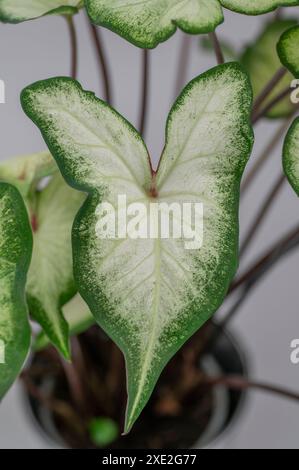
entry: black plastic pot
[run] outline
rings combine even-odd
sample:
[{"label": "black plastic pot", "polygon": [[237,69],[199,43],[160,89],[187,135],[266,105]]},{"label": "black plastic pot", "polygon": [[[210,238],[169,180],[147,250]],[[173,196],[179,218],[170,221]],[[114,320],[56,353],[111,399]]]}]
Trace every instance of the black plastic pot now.
[{"label": "black plastic pot", "polygon": [[[192,446],[194,448],[212,447],[219,438],[237,424],[245,402],[247,392],[230,390],[222,386],[213,387],[213,400],[214,406],[208,424],[203,433],[202,431]],[[247,361],[244,354],[238,344],[233,335],[225,331],[220,334],[210,352],[201,359],[200,369],[210,376],[216,376],[229,374],[247,377],[248,373],[248,368]],[[50,441],[54,447],[68,447],[59,433],[52,415],[49,410],[38,401],[26,393],[26,401],[29,408],[38,432],[42,431],[46,439]],[[45,394],[49,394],[54,388],[54,381],[46,377],[41,386]]]}]

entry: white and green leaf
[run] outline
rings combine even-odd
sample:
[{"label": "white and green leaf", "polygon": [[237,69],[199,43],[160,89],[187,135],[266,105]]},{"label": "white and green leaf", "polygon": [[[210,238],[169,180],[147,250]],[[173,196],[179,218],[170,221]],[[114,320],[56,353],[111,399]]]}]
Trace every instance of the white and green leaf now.
[{"label": "white and green leaf", "polygon": [[292,187],[299,197],[299,118],[296,118],[289,130],[284,143],[283,154],[283,165],[284,171]]},{"label": "white and green leaf", "polygon": [[269,12],[274,10],[279,7],[294,6],[299,5],[299,0],[220,0],[222,5],[227,8],[233,11],[249,15],[257,15]]},{"label": "white and green leaf", "polygon": [[38,184],[42,179],[53,174],[58,171],[58,169],[54,159],[48,151],[24,156],[15,157],[12,159],[0,163],[0,179],[12,184],[17,187],[24,199],[26,200],[30,199],[32,195],[35,191]]},{"label": "white and green leaf", "polygon": [[6,183],[0,182],[0,400],[4,396],[20,372],[29,350],[31,334],[25,297],[25,290],[26,276],[29,266],[32,248],[32,235],[25,206],[17,189]]},{"label": "white and green leaf", "polygon": [[62,306],[74,296],[77,290],[74,284],[71,242],[71,231],[74,218],[84,200],[83,194],[70,188],[61,177],[59,172],[51,180],[45,189],[37,193],[34,212],[31,217],[34,233],[33,256],[28,276],[27,289],[27,298],[31,316],[42,326],[44,331],[52,342],[66,358],[70,358],[69,343],[69,328],[61,310]]},{"label": "white and green leaf", "polygon": [[186,33],[195,34],[199,34],[214,31],[217,26],[223,21],[223,15],[221,7],[218,0],[149,0],[145,1],[125,0],[85,0],[86,8],[92,22],[110,29],[134,44],[140,47],[147,48],[153,48],[173,35],[178,27]]},{"label": "white and green leaf", "polygon": [[283,33],[277,45],[277,50],[281,63],[297,78],[299,78],[299,26],[294,26],[289,29]]},{"label": "white and green leaf", "polygon": [[[255,97],[259,95],[266,85],[281,67],[281,64],[277,52],[276,46],[282,33],[291,27],[296,24],[296,20],[278,20],[267,24],[258,38],[254,43],[246,48],[241,58],[241,62],[246,69],[250,77]],[[293,106],[288,96],[272,108],[267,115],[270,118],[279,118],[289,115],[293,110]],[[293,79],[291,74],[287,73],[279,83],[273,87],[272,91],[264,102],[265,106],[288,87]]]},{"label": "white and green leaf", "polygon": [[0,21],[10,23],[18,23],[48,15],[71,15],[77,13],[82,4],[82,0],[0,0]]},{"label": "white and green leaf", "polygon": [[[152,172],[147,149],[140,135],[127,121],[92,93],[84,91],[78,83],[68,78],[56,78],[36,83],[22,92],[22,104],[25,111],[39,128],[66,181],[75,188],[89,193],[88,198],[76,217],[73,229],[74,272],[79,291],[99,324],[121,348],[126,358],[128,389],[128,403],[126,421],[126,432],[130,429],[146,404],[161,372],[168,361],[182,345],[217,309],[222,302],[237,266],[239,189],[241,177],[251,150],[253,138],[250,120],[252,94],[247,76],[237,64],[231,63],[215,68],[192,81],[186,88],[175,104],[168,118],[165,147],[157,174]],[[117,238],[113,240],[102,238],[96,230],[98,220],[97,207],[101,201],[109,202],[116,208],[118,196],[125,194],[128,202],[143,202],[147,208],[152,201],[159,202],[202,202],[204,206],[204,243],[200,250],[187,250],[183,239],[147,239]]]},{"label": "white and green leaf", "polygon": [[[69,332],[71,336],[80,334],[84,332],[93,325],[95,324],[95,320],[90,311],[88,307],[79,294],[76,294],[68,303],[63,306],[62,311],[63,315],[65,319],[68,324]],[[39,350],[43,349],[50,344],[50,340],[43,330],[41,331],[35,339],[33,346],[35,350]]]}]

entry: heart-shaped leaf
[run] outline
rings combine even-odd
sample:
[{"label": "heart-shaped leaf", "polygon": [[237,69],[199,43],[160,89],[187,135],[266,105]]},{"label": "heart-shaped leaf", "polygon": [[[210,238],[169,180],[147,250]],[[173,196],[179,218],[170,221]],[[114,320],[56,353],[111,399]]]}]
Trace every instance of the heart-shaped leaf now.
[{"label": "heart-shaped leaf", "polygon": [[6,182],[13,184],[20,192],[23,198],[28,201],[36,190],[36,186],[39,182],[43,178],[51,175],[58,171],[55,161],[48,151],[35,154],[17,157],[0,163],[0,179]]},{"label": "heart-shaped leaf", "polygon": [[71,15],[77,13],[82,4],[82,0],[0,0],[0,21],[10,23],[18,23],[51,14],[64,15]]},{"label": "heart-shaped leaf", "polygon": [[299,0],[220,0],[222,5],[227,8],[234,11],[245,14],[250,15],[257,15],[269,12],[274,10],[279,7],[299,5]]},{"label": "heart-shaped leaf", "polygon": [[87,11],[93,23],[106,27],[110,29],[139,47],[148,48],[153,48],[173,35],[178,27],[187,33],[194,34],[206,33],[214,30],[223,20],[222,10],[218,0],[186,0],[182,2],[181,0],[149,0],[145,1],[125,0],[85,0]]},{"label": "heart-shaped leaf", "polygon": [[[147,150],[141,137],[129,123],[92,93],[84,91],[78,83],[68,78],[56,78],[36,83],[25,89],[22,94],[22,104],[26,113],[38,126],[66,181],[75,188],[88,192],[89,196],[75,220],[73,232],[74,271],[79,290],[100,325],[122,349],[126,359],[129,395],[126,421],[126,432],[130,429],[148,400],[163,367],[188,338],[212,315],[222,302],[237,266],[238,240],[238,209],[240,180],[250,153],[253,139],[249,117],[251,112],[251,89],[247,77],[238,64],[230,63],[211,70],[191,82],[178,99],[169,115],[166,133],[166,144],[157,173],[152,171]],[[103,236],[98,226],[100,220],[99,211],[101,202],[107,202],[117,207],[120,195],[126,196],[128,205],[138,201],[146,211],[145,221],[150,224],[149,210],[152,203],[204,204],[203,246],[199,249],[187,249],[186,236],[166,238],[158,235],[141,238],[131,236],[130,230],[117,234],[115,239]],[[126,225],[119,220],[119,231],[123,231]],[[153,234],[158,226],[154,219]]]},{"label": "heart-shaped leaf", "polygon": [[26,358],[30,344],[31,335],[25,299],[25,288],[26,276],[30,261],[32,246],[32,236],[27,214],[22,198],[16,188],[5,183],[0,183],[0,400],[10,387],[19,373]]},{"label": "heart-shaped leaf", "polygon": [[283,165],[284,171],[291,185],[299,197],[299,117],[293,123],[289,130],[284,143],[283,154]]},{"label": "heart-shaped leaf", "polygon": [[[296,20],[289,20],[280,20],[268,23],[256,41],[247,47],[241,58],[241,62],[249,73],[254,92],[254,96],[258,96],[277,71],[282,67],[276,49],[277,43],[282,33],[295,24]],[[293,112],[293,106],[289,98],[288,96],[268,112],[267,117],[272,118],[278,118],[286,116]],[[288,72],[284,77],[273,89],[263,104],[265,105],[271,101],[288,87],[293,79],[292,75]]]},{"label": "heart-shaped leaf", "polygon": [[299,26],[294,26],[288,30],[283,33],[277,45],[277,51],[281,62],[297,79],[299,76],[299,46],[298,48],[299,40]]},{"label": "heart-shaped leaf", "polygon": [[33,255],[28,275],[27,290],[28,303],[31,316],[40,324],[51,341],[66,358],[70,358],[69,345],[69,332],[68,325],[60,308],[73,297],[77,290],[74,283],[71,243],[71,231],[74,218],[84,200],[83,194],[68,187],[59,173],[52,178],[47,187],[36,195],[34,211],[31,215],[34,234]]}]

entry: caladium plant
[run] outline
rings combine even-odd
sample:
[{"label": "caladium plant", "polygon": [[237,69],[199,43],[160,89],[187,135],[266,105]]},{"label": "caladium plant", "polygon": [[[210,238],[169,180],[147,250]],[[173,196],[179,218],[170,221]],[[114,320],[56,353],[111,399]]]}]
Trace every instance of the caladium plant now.
[{"label": "caladium plant", "polygon": [[286,6],[294,6],[299,4],[298,0],[221,0],[222,5],[227,8],[237,12],[249,15],[257,15],[275,10],[276,8]]},{"label": "caladium plant", "polygon": [[25,206],[17,189],[6,183],[0,182],[0,306],[0,342],[1,352],[0,375],[0,400],[15,380],[21,369],[28,353],[31,337],[27,307],[25,299],[25,290],[26,276],[29,266],[32,248],[32,238],[30,226]]},{"label": "caladium plant", "polygon": [[51,341],[68,360],[70,358],[69,343],[69,327],[60,308],[73,297],[77,291],[74,281],[71,245],[71,229],[74,218],[84,199],[84,194],[69,188],[58,173],[51,180],[45,189],[36,194],[34,210],[31,212],[34,240],[32,260],[28,276],[27,289],[27,298],[31,315],[41,326]]},{"label": "caladium plant", "polygon": [[284,171],[291,185],[299,197],[299,119],[297,118],[293,123],[287,135],[284,143],[283,156],[283,163]]},{"label": "caladium plant", "polygon": [[81,0],[0,0],[0,21],[11,23],[18,23],[48,15],[72,15],[78,12],[84,2]]},{"label": "caladium plant", "polygon": [[280,6],[290,6],[299,4],[299,0],[187,0],[183,1],[177,0],[149,0],[145,2],[137,2],[133,0],[85,0],[87,11],[93,23],[109,28],[137,46],[145,48],[154,48],[161,42],[165,41],[176,31],[177,27],[189,34],[198,34],[212,32],[223,20],[222,6],[240,13],[254,15],[265,13],[275,9]]},{"label": "caladium plant", "polygon": [[[6,162],[0,163],[0,178],[12,184],[19,189],[25,201],[30,218],[33,232],[33,253],[26,287],[27,299],[31,316],[40,324],[50,340],[66,358],[70,358],[69,345],[69,329],[60,308],[73,297],[77,291],[74,283],[71,244],[71,229],[74,218],[84,199],[84,194],[69,188],[60,175],[55,161],[48,151],[36,154],[17,157]],[[46,177],[51,179],[45,186],[43,182]],[[38,187],[42,183],[42,188]]]},{"label": "caladium plant", "polygon": [[[74,271],[79,290],[97,321],[119,346],[126,357],[129,396],[125,430],[129,431],[145,405],[164,366],[185,341],[211,316],[222,302],[237,266],[238,236],[238,205],[240,180],[252,147],[253,137],[250,123],[251,89],[247,77],[237,63],[229,63],[209,71],[191,82],[182,93],[170,112],[166,132],[166,144],[157,172],[153,172],[145,144],[133,126],[90,92],[85,92],[77,82],[67,78],[57,78],[35,83],[22,92],[22,105],[26,113],[38,126],[66,181],[73,187],[90,194],[76,218],[73,231]],[[97,231],[99,204],[104,200],[116,207],[119,195],[125,195],[129,203],[143,202],[147,207],[152,200],[162,203],[202,202],[204,206],[204,242],[201,249],[186,250],[182,239],[133,239],[127,235],[123,238],[108,239],[100,236]]]},{"label": "caladium plant", "polygon": [[282,64],[297,78],[299,78],[299,52],[298,48],[299,34],[299,26],[296,25],[285,31],[281,36],[279,41],[277,45],[278,54]]},{"label": "caladium plant", "polygon": [[140,47],[147,48],[153,48],[173,35],[178,27],[187,33],[196,34],[211,32],[223,21],[223,15],[221,6],[218,0],[189,0],[182,2],[179,0],[150,0],[146,2],[138,2],[130,0],[86,0],[86,5],[87,11],[92,21],[96,24],[107,27],[131,42]]}]

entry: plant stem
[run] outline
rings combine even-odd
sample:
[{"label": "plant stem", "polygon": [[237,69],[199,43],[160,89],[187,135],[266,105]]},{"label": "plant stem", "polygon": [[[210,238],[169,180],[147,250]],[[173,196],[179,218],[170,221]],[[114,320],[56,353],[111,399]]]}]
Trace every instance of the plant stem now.
[{"label": "plant stem", "polygon": [[239,311],[240,307],[244,304],[248,296],[259,280],[263,276],[286,255],[292,250],[299,247],[299,226],[298,226],[284,237],[276,244],[263,256],[238,280],[230,288],[229,294],[242,287],[240,294],[223,319],[216,327],[212,322],[209,323],[206,338],[202,345],[201,354],[207,353],[213,346],[223,330],[230,322]]},{"label": "plant stem", "polygon": [[261,207],[250,228],[246,236],[244,241],[241,246],[239,254],[240,257],[244,256],[244,255],[257,232],[260,228],[261,224],[268,212],[272,205],[275,201],[281,190],[285,181],[285,177],[283,174],[278,177]]},{"label": "plant stem", "polygon": [[286,89],[281,92],[268,103],[265,107],[258,111],[257,112],[257,113],[252,116],[252,124],[256,124],[259,120],[267,115],[269,111],[279,103],[290,94],[290,88],[289,85]]},{"label": "plant stem", "polygon": [[70,15],[65,17],[68,25],[70,39],[71,47],[71,77],[74,79],[78,78],[77,77],[78,63],[78,46],[77,35],[74,21],[73,16]]},{"label": "plant stem", "polygon": [[212,42],[214,49],[217,61],[217,62],[219,65],[224,63],[225,62],[221,47],[216,33],[215,31],[208,34]]},{"label": "plant stem", "polygon": [[37,400],[44,406],[53,413],[57,415],[71,426],[76,429],[79,434],[84,434],[85,430],[82,426],[82,421],[78,417],[77,413],[73,410],[72,406],[65,402],[57,399],[46,396],[43,392],[34,382],[29,375],[28,371],[23,371],[20,377],[29,395]]},{"label": "plant stem", "polygon": [[283,10],[282,7],[279,7],[274,13],[274,19],[276,20],[280,20],[282,17]]},{"label": "plant stem", "polygon": [[291,249],[297,247],[299,243],[299,226],[297,226],[289,232],[277,242],[263,255],[257,260],[249,270],[235,281],[232,285],[229,292],[231,293],[233,292],[242,285],[253,281],[257,275],[263,274],[274,264]]},{"label": "plant stem", "polygon": [[141,104],[139,122],[139,131],[142,136],[146,135],[145,134],[147,121],[147,113],[149,101],[149,88],[150,84],[149,80],[150,66],[150,61],[149,52],[147,49],[143,49],[142,52],[142,89]]},{"label": "plant stem", "polygon": [[186,80],[187,71],[190,57],[191,46],[192,40],[192,36],[185,34],[182,39],[180,52],[179,56],[178,67],[178,71],[176,83],[175,88],[175,99],[177,98],[185,84]]},{"label": "plant stem", "polygon": [[264,150],[260,156],[256,161],[250,172],[247,175],[242,184],[241,189],[241,193],[244,194],[249,187],[253,181],[257,173],[261,168],[270,156],[272,152],[281,140],[287,131],[293,118],[293,112],[292,116],[283,121],[282,125],[279,129],[275,131],[275,133],[273,137]]},{"label": "plant stem", "polygon": [[241,390],[254,389],[262,391],[271,393],[285,398],[294,400],[299,402],[299,393],[294,392],[284,388],[277,386],[259,382],[250,381],[241,376],[222,376],[218,377],[204,377],[203,382],[208,384],[212,386],[216,386],[220,385],[225,386],[231,389],[237,390]]},{"label": "plant stem", "polygon": [[112,104],[112,99],[111,84],[110,73],[107,58],[104,49],[102,45],[102,41],[100,28],[97,28],[92,24],[88,21],[90,31],[93,41],[95,50],[97,54],[97,59],[103,82],[104,92],[104,99],[108,104]]},{"label": "plant stem", "polygon": [[274,88],[281,80],[285,75],[287,73],[287,69],[285,67],[281,67],[272,78],[266,85],[260,94],[259,94],[254,103],[252,112],[253,116],[257,114],[260,107],[265,100],[272,92]]}]

